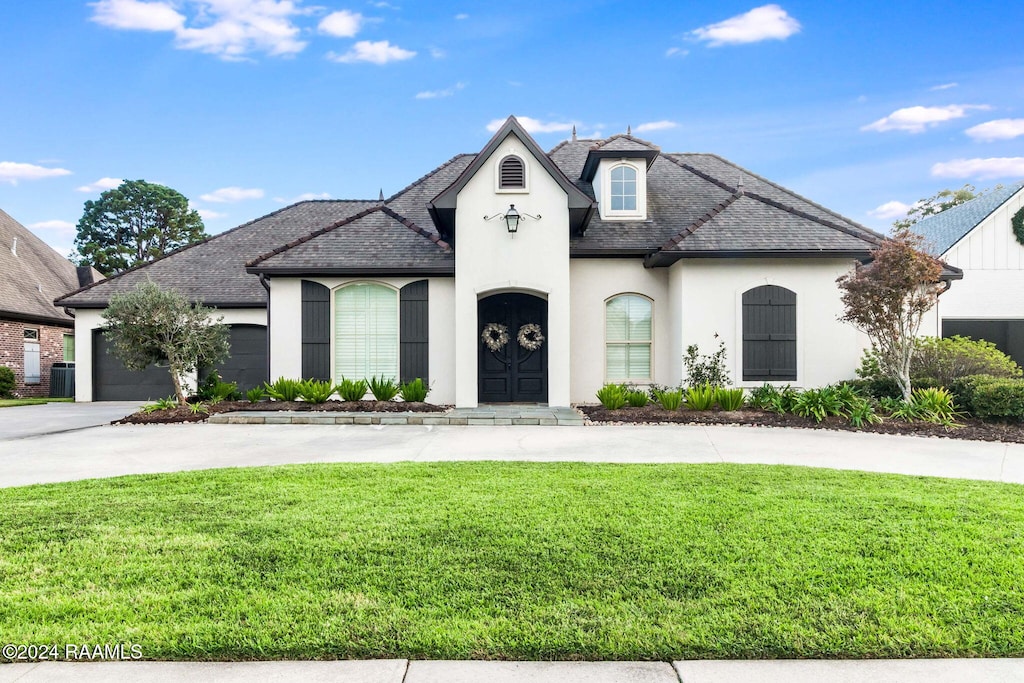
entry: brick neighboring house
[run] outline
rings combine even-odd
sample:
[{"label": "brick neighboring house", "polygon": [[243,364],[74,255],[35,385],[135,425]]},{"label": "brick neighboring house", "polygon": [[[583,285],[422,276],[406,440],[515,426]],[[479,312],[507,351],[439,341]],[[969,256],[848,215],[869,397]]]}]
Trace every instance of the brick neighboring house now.
[{"label": "brick neighboring house", "polygon": [[91,268],[78,268],[6,213],[0,209],[0,364],[12,368],[16,378],[15,394],[27,397],[49,396],[50,369],[55,361],[74,361],[74,318],[64,310],[53,305],[53,298],[99,279],[99,274]]}]

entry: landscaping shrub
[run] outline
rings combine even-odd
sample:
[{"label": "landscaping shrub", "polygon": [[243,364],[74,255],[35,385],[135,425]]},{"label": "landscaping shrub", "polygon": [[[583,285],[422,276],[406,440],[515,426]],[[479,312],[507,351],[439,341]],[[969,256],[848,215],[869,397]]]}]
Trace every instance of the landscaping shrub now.
[{"label": "landscaping shrub", "polygon": [[596,395],[601,404],[605,409],[614,410],[621,408],[625,405],[626,399],[621,385],[615,384],[604,384]]},{"label": "landscaping shrub", "polygon": [[14,371],[9,367],[0,365],[0,398],[12,398],[16,381]]},{"label": "landscaping shrub", "polygon": [[956,409],[952,393],[948,389],[931,387],[914,389],[910,402],[915,408],[921,419],[930,422],[947,426],[954,426],[956,417],[960,416]]},{"label": "landscaping shrub", "polygon": [[719,388],[715,390],[715,395],[714,399],[721,409],[727,411],[733,411],[741,409],[745,402],[744,390],[740,388],[727,389],[723,388]]},{"label": "landscaping shrub", "polygon": [[696,344],[688,346],[683,357],[683,363],[686,371],[687,381],[690,385],[709,385],[713,387],[723,387],[730,384],[730,377],[725,363],[726,351],[724,342],[720,342],[718,350],[714,354],[704,355],[699,353],[699,348]]},{"label": "landscaping shrub", "polygon": [[800,393],[788,384],[780,387],[765,383],[760,387],[753,389],[750,394],[749,404],[756,409],[769,410],[781,414],[792,412],[796,400]]},{"label": "landscaping shrub", "polygon": [[1024,374],[1020,366],[991,342],[959,336],[945,338],[927,337],[918,339],[911,365],[911,375],[916,386],[924,386],[923,378],[931,378],[934,385],[947,387],[955,380],[965,376],[984,374],[1002,378],[1016,378]]},{"label": "landscaping shrub", "polygon": [[261,387],[256,387],[249,389],[246,393],[246,397],[249,402],[253,404],[260,402],[264,398],[266,394],[265,390]]},{"label": "landscaping shrub", "polygon": [[282,401],[294,401],[299,397],[300,391],[300,381],[281,377],[272,384],[266,382],[265,387],[267,393],[272,399]]},{"label": "landscaping shrub", "polygon": [[369,383],[370,390],[374,397],[379,401],[391,401],[399,394],[399,387],[393,379],[380,375],[382,376],[370,378]]},{"label": "landscaping shrub", "polygon": [[197,396],[200,400],[218,403],[222,401],[227,401],[240,400],[242,395],[238,390],[237,382],[223,382],[220,376],[216,371],[211,371],[198,389]]},{"label": "landscaping shrub", "polygon": [[848,385],[856,389],[864,395],[877,400],[884,398],[901,398],[902,396],[898,384],[890,378],[882,377],[877,377],[873,378],[863,378],[845,381],[844,384]]},{"label": "landscaping shrub", "polygon": [[977,418],[984,420],[1009,421],[1024,421],[1024,380],[1000,378],[984,375],[976,375],[962,378],[953,383],[952,392],[957,405]]},{"label": "landscaping shrub", "polygon": [[661,390],[656,398],[657,403],[665,410],[670,411],[675,411],[679,409],[682,403],[683,393],[682,389],[676,389],[672,390]]},{"label": "landscaping shrub", "polygon": [[874,407],[871,402],[862,398],[859,403],[854,403],[848,410],[848,418],[851,424],[856,428],[860,429],[866,424],[876,424],[882,421],[881,417],[877,415]]},{"label": "landscaping shrub", "polygon": [[337,385],[336,390],[340,397],[345,401],[362,401],[368,391],[368,385],[367,381],[363,379],[357,380],[351,380],[343,377],[341,382]]},{"label": "landscaping shrub", "polygon": [[630,407],[640,408],[646,406],[649,401],[649,397],[646,392],[638,389],[627,388],[624,393],[626,401]]},{"label": "landscaping shrub", "polygon": [[416,378],[410,382],[402,383],[399,389],[399,393],[403,401],[408,402],[424,402],[430,390],[429,386],[420,378]]},{"label": "landscaping shrub", "polygon": [[710,410],[715,403],[716,387],[706,384],[690,386],[686,392],[686,402],[689,409],[700,411]]},{"label": "landscaping shrub", "polygon": [[816,389],[809,389],[802,392],[796,397],[793,403],[792,412],[802,417],[810,417],[819,423],[829,416],[846,416],[844,402],[842,396],[836,387],[829,386]]},{"label": "landscaping shrub", "polygon": [[299,382],[299,395],[304,401],[315,404],[322,404],[328,400],[335,390],[333,385],[330,381],[326,381],[311,379],[307,379]]}]

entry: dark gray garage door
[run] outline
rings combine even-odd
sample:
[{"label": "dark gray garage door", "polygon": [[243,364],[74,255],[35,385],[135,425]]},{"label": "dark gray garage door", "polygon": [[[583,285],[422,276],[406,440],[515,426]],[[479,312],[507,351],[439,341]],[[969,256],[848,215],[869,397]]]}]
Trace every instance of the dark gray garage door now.
[{"label": "dark gray garage door", "polygon": [[942,323],[942,336],[947,337],[956,335],[989,341],[993,343],[1001,350],[1009,355],[1019,364],[1024,365],[1024,320],[956,320],[944,319]]},{"label": "dark gray garage door", "polygon": [[111,346],[105,339],[99,329],[93,332],[93,400],[98,401],[133,400],[145,401],[174,395],[173,385],[167,368],[152,366],[141,372],[128,371],[116,356],[107,352]]},{"label": "dark gray garage door", "polygon": [[267,329],[264,325],[231,325],[230,340],[231,348],[230,357],[216,368],[224,382],[237,382],[240,391],[245,391],[259,385],[268,380],[267,345]]}]

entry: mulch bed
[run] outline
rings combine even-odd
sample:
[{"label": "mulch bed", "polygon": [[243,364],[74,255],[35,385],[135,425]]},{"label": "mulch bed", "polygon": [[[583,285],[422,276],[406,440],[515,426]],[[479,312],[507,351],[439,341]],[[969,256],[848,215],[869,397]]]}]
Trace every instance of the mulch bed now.
[{"label": "mulch bed", "polygon": [[1024,443],[1024,425],[985,422],[971,418],[960,418],[960,427],[951,429],[926,422],[904,422],[900,420],[886,419],[882,423],[855,428],[845,418],[829,417],[819,424],[812,419],[790,414],[781,414],[749,408],[736,411],[694,411],[683,408],[678,411],[666,411],[653,403],[641,408],[626,407],[616,410],[608,410],[599,405],[582,405],[577,407],[591,422],[603,424],[656,424],[669,423],[692,424],[724,424],[821,429],[937,437],[972,440]]},{"label": "mulch bed", "polygon": [[347,401],[331,400],[321,404],[315,404],[299,401],[262,401],[254,404],[247,401],[226,401],[208,406],[208,413],[192,413],[188,408],[180,407],[148,413],[139,411],[114,422],[111,424],[160,424],[198,422],[204,421],[212,414],[227,412],[258,411],[340,412],[444,412],[450,407],[422,402]]}]

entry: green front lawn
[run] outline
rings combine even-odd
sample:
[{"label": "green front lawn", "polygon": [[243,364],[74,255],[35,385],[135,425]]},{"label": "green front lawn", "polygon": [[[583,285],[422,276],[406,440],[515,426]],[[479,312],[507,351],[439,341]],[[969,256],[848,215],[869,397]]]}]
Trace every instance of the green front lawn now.
[{"label": "green front lawn", "polygon": [[16,399],[0,399],[0,408],[9,407],[29,405],[35,405],[44,404],[52,402],[73,402],[74,398],[20,398]]},{"label": "green front lawn", "polygon": [[0,490],[0,634],[12,643],[140,643],[146,658],[236,659],[409,657],[414,658],[610,659],[1024,656],[1024,486],[772,466],[483,463],[329,464],[155,475]]}]

